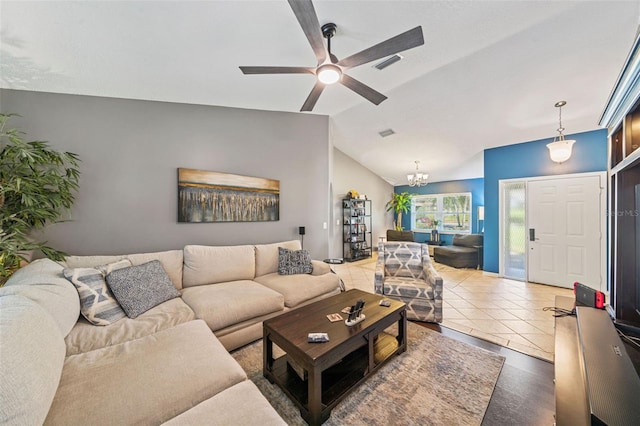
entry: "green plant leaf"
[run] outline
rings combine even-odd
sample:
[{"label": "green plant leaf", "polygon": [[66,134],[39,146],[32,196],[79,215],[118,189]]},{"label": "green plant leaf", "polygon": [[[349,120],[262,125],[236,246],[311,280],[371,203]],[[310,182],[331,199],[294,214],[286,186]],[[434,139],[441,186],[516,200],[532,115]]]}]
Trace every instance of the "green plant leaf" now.
[{"label": "green plant leaf", "polygon": [[401,219],[402,213],[406,213],[410,210],[413,195],[405,191],[401,193],[393,193],[391,199],[386,204],[386,211],[393,210],[397,217],[396,228],[398,230],[402,230]]},{"label": "green plant leaf", "polygon": [[34,241],[32,237],[34,231],[41,229],[50,224],[58,222],[73,204],[79,185],[79,158],[75,153],[55,151],[46,141],[24,142],[24,132],[11,128],[7,129],[8,120],[18,115],[9,113],[0,113],[0,278],[6,278],[20,266],[20,262],[26,259],[26,253],[38,249],[47,257],[58,260],[64,257],[63,253],[51,247],[45,242]]}]

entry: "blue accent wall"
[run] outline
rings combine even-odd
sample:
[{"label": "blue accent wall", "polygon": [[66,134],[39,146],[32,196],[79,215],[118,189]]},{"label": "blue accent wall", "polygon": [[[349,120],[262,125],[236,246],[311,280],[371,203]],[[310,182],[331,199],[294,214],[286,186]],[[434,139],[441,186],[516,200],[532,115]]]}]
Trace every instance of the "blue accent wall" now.
[{"label": "blue accent wall", "polygon": [[[407,185],[399,186],[394,187],[394,192],[399,193],[406,192],[417,195],[454,193],[471,192],[472,196],[472,232],[478,232],[477,226],[478,222],[477,218],[478,206],[484,206],[484,178],[476,178],[473,179],[428,183],[425,187],[411,187]],[[421,242],[427,241],[431,238],[429,233],[417,232],[414,237],[416,241]],[[411,229],[411,220],[410,213],[403,214],[402,225],[404,229]],[[451,244],[454,235],[441,233],[439,238],[447,244]]]},{"label": "blue accent wall", "polygon": [[499,272],[499,180],[507,179],[603,171],[607,170],[607,129],[600,129],[566,136],[567,139],[576,139],[571,158],[562,164],[558,164],[550,160],[547,144],[553,141],[553,138],[522,143],[484,150],[484,191],[485,213],[484,260],[484,270],[492,272]]}]

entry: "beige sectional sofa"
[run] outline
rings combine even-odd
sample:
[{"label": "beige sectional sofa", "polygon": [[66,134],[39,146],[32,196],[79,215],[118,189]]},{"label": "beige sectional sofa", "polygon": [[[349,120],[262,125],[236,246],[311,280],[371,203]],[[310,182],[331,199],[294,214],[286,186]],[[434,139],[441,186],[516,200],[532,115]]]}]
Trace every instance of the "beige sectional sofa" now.
[{"label": "beige sectional sofa", "polygon": [[[68,425],[93,424],[158,424],[185,425],[208,424],[246,424],[279,425],[285,424],[228,352],[262,337],[262,320],[339,292],[339,279],[325,263],[313,261],[313,274],[278,275],[278,246],[297,251],[300,247],[298,240],[274,244],[217,247],[190,245],[183,250],[116,256],[69,256],[63,265],[44,259],[35,261],[15,273],[0,291],[0,424],[22,425],[51,424]],[[158,259],[181,296],[161,303],[135,318],[124,318],[106,326],[94,326],[81,316],[78,292],[62,273],[64,268],[94,267],[127,258],[134,266]]]}]

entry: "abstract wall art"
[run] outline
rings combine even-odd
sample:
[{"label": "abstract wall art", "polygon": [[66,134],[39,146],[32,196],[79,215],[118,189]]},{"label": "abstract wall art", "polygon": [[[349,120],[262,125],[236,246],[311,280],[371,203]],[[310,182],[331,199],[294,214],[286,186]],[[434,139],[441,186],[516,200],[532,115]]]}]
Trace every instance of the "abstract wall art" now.
[{"label": "abstract wall art", "polygon": [[276,180],[185,168],[178,168],[178,222],[200,223],[205,222],[236,222],[279,221],[279,193],[280,181]]}]

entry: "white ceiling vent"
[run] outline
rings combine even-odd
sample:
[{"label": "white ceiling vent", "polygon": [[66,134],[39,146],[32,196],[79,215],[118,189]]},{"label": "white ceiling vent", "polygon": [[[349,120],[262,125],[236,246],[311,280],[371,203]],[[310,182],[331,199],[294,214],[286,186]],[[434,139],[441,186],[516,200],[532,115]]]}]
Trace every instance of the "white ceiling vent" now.
[{"label": "white ceiling vent", "polygon": [[404,57],[398,54],[396,54],[374,65],[374,67],[378,69],[379,70],[381,70],[399,61],[404,58]]},{"label": "white ceiling vent", "polygon": [[379,132],[379,135],[384,138],[385,137],[391,136],[391,135],[395,134],[395,131],[392,129],[390,128]]}]

